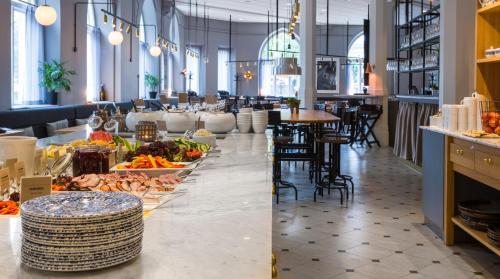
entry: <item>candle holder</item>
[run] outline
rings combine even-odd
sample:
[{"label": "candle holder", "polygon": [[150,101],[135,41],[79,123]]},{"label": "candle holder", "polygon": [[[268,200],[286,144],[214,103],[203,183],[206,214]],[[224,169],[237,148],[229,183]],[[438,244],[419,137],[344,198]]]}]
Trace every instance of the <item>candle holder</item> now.
[{"label": "candle holder", "polygon": [[139,122],[135,127],[135,134],[136,140],[139,140],[145,142],[153,142],[156,140],[157,136],[157,125],[155,122],[147,121],[139,121]]}]

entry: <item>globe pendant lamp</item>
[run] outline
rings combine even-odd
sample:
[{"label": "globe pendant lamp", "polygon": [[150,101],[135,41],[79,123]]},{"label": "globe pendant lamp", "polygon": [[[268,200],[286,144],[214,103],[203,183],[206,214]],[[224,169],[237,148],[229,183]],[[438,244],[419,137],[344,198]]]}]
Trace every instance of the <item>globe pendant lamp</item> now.
[{"label": "globe pendant lamp", "polygon": [[123,36],[121,32],[114,30],[108,34],[108,41],[113,45],[120,45],[123,41]]},{"label": "globe pendant lamp", "polygon": [[35,15],[36,21],[40,24],[44,26],[49,26],[53,24],[54,24],[57,19],[57,13],[55,9],[51,6],[45,4],[37,7],[35,11]]},{"label": "globe pendant lamp", "polygon": [[151,46],[149,50],[150,54],[154,57],[156,57],[160,56],[161,52],[161,48],[157,45],[152,45],[154,46]]}]

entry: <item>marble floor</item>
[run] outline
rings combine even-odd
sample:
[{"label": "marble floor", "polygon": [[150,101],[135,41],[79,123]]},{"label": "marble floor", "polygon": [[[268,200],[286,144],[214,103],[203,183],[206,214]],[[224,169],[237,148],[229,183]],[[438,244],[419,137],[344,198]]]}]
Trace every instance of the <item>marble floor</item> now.
[{"label": "marble floor", "polygon": [[479,244],[474,243],[448,247],[422,224],[423,220],[421,209],[421,175],[393,155],[390,148],[375,148],[368,150],[361,147],[349,148],[343,146],[342,155],[342,172],[354,176],[356,185],[354,199],[348,202],[348,207],[340,206],[338,193],[319,198],[317,203],[313,203],[313,189],[302,170],[302,163],[284,167],[284,179],[299,184],[299,200],[295,202],[292,190],[281,190],[280,205],[273,205],[273,250],[277,256],[278,278],[287,279],[377,278],[381,279],[400,278],[500,278],[500,258],[488,251]]}]

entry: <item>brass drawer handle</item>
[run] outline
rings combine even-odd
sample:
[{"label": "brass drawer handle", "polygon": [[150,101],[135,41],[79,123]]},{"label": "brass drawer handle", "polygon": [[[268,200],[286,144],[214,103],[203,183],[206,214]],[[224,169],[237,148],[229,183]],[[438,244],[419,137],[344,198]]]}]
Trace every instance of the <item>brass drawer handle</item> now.
[{"label": "brass drawer handle", "polygon": [[456,154],[459,155],[463,155],[464,154],[464,150],[462,149],[456,149]]},{"label": "brass drawer handle", "polygon": [[483,160],[486,164],[491,165],[493,162],[491,158],[484,158]]}]

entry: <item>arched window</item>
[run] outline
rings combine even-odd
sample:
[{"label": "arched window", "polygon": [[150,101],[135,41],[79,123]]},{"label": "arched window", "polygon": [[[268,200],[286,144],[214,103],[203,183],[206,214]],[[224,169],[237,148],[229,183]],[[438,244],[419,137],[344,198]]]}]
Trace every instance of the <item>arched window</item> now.
[{"label": "arched window", "polygon": [[[361,93],[363,88],[364,82],[364,71],[362,63],[353,63],[348,65],[348,94]],[[365,34],[361,33],[354,37],[349,47],[348,54],[348,58],[359,58],[359,61],[362,61],[364,57],[364,35]]]},{"label": "arched window", "polygon": [[[269,36],[262,44],[259,55],[259,59],[261,60],[259,68],[259,95],[264,96],[273,96],[294,97],[300,86],[300,76],[293,76],[283,77],[273,75],[274,60],[281,57],[297,57],[299,60],[300,48],[299,39],[296,34],[294,40],[284,29],[280,29]],[[300,59],[298,63],[300,64]]]},{"label": "arched window", "polygon": [[[19,1],[13,0],[11,3],[11,76],[11,102],[12,106],[20,106],[38,104],[42,103],[44,99],[43,94],[43,90],[40,85],[41,77],[38,70],[41,62],[44,62],[44,55],[43,32],[42,26],[35,20],[35,7]],[[29,3],[35,4],[35,0],[28,0]]]},{"label": "arched window", "polygon": [[87,73],[86,89],[87,101],[99,101],[100,99],[99,93],[101,84],[100,71],[100,30],[97,26],[96,23],[94,6],[91,0],[87,5],[87,33],[86,37],[87,51],[86,57],[87,63]]}]

